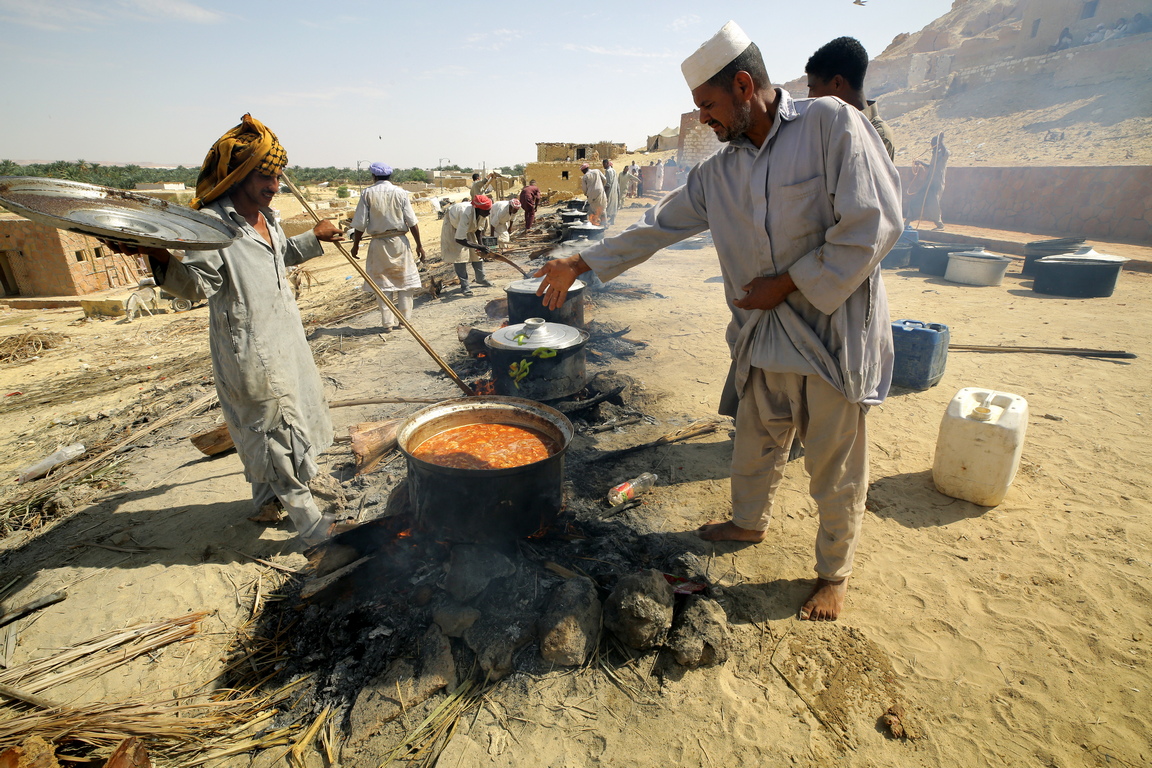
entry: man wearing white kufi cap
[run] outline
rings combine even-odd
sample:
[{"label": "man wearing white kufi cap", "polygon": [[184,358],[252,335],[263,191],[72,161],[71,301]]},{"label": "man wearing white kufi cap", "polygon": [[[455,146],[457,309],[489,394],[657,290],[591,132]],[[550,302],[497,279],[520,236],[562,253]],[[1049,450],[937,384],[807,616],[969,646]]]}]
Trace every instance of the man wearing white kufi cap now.
[{"label": "man wearing white kufi cap", "polygon": [[821,522],[816,543],[816,587],[799,611],[802,619],[834,620],[841,611],[860,530],[868,484],[866,411],[885,398],[891,382],[892,344],[887,302],[879,265],[901,232],[900,179],[880,140],[860,111],[832,97],[797,100],[770,83],[758,48],[733,21],[681,64],[702,122],[727,146],[691,170],[685,184],[670,193],[631,228],[572,257],[550,261],[538,273],[547,306],[559,307],[576,275],[591,268],[605,282],[669,245],[710,229],[721,266],[731,318],[726,335],[733,360],[738,404],[732,464],[732,519],[703,525],[698,534],[708,540],[762,541],[793,438],[799,433]]}]

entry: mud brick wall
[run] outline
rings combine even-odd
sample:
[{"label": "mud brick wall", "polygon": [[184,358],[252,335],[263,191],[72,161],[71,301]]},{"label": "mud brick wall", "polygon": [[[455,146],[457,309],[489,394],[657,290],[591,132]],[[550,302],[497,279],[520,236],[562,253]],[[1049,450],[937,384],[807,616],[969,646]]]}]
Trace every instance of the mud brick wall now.
[{"label": "mud brick wall", "polygon": [[711,128],[699,122],[699,110],[682,114],[680,124],[680,146],[677,155],[677,161],[681,166],[688,167],[695,165],[715,153],[722,145]]},{"label": "mud brick wall", "polygon": [[[580,167],[584,162],[543,162],[531,163],[526,166],[525,175],[528,179],[535,179],[542,193],[553,190],[575,194],[582,194]],[[568,173],[568,179],[563,178],[564,171]]]},{"label": "mud brick wall", "polygon": [[[1152,166],[1112,166],[1108,167],[964,167],[948,168],[942,204],[944,221],[1000,229],[1041,233],[1055,237],[1076,236],[1152,246]],[[901,173],[906,185],[911,171],[902,167]]]},{"label": "mud brick wall", "polygon": [[4,252],[21,296],[78,296],[112,288],[136,284],[137,279],[122,257],[114,256],[111,251],[94,238],[57,229],[19,218],[0,218],[0,251]]},{"label": "mud brick wall", "polygon": [[[538,162],[568,162],[567,157],[576,162],[578,157],[580,162],[598,162],[602,159],[612,159],[626,152],[626,145],[609,142],[599,142],[591,144],[565,143],[553,143],[537,143]],[[585,150],[581,159],[579,149]]]}]

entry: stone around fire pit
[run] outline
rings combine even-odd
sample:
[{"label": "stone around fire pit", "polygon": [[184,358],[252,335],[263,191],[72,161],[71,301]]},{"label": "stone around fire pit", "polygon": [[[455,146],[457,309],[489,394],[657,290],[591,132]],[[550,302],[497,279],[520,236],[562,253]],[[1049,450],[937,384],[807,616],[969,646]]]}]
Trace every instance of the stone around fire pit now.
[{"label": "stone around fire pit", "polygon": [[579,577],[566,580],[553,591],[548,607],[538,623],[541,655],[546,661],[565,666],[581,666],[598,644],[602,610],[595,583],[591,579]]},{"label": "stone around fire pit", "polygon": [[510,576],[515,573],[515,566],[506,556],[495,550],[482,546],[459,544],[452,548],[445,587],[446,591],[458,601],[467,602],[481,593],[493,580]]},{"label": "stone around fire pit", "polygon": [[712,599],[697,595],[693,595],[688,598],[666,645],[680,665],[692,668],[722,664],[728,659],[730,636],[726,612],[722,606]]},{"label": "stone around fire pit", "polygon": [[458,638],[463,636],[464,632],[480,618],[481,612],[473,607],[452,602],[442,605],[433,612],[433,620],[448,637]]},{"label": "stone around fire pit", "polygon": [[659,571],[651,569],[622,577],[604,605],[604,625],[629,647],[639,650],[648,650],[662,644],[672,624],[674,596],[673,588]]},{"label": "stone around fire pit", "polygon": [[465,631],[463,638],[476,655],[478,663],[489,681],[496,681],[505,677],[513,671],[513,654],[535,638],[535,617],[528,614],[501,615],[496,613],[490,614],[484,613],[479,620]]}]

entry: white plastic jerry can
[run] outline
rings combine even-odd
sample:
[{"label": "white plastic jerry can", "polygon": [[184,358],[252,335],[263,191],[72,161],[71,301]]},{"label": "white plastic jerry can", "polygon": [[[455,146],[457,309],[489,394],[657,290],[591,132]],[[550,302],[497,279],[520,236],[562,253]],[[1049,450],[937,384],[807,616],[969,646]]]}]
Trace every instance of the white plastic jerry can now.
[{"label": "white plastic jerry can", "polygon": [[933,478],[937,489],[943,494],[984,506],[995,506],[1002,502],[1018,470],[1028,419],[1028,405],[1024,398],[1014,394],[973,387],[960,389],[949,404],[940,426],[933,467]]}]

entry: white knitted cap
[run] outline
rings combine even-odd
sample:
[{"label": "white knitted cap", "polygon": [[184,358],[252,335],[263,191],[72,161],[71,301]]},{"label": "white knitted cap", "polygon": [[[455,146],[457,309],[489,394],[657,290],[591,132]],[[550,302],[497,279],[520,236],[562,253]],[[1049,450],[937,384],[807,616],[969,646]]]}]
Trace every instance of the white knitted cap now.
[{"label": "white knitted cap", "polygon": [[734,21],[729,21],[712,37],[682,63],[681,69],[689,88],[693,90],[708,81],[747,49],[752,41]]}]

